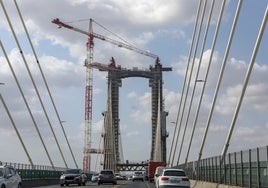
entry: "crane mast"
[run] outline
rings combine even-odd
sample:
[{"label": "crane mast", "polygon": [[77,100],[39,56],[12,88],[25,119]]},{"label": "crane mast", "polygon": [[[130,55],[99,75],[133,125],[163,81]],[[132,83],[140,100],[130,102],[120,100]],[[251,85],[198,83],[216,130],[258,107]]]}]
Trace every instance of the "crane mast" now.
[{"label": "crane mast", "polygon": [[[85,100],[85,122],[84,143],[83,170],[87,172],[90,171],[91,153],[96,153],[94,149],[91,148],[91,141],[92,119],[92,102],[93,86],[92,88],[93,82],[93,67],[91,66],[93,63],[93,50],[94,44],[93,39],[96,38],[100,40],[108,42],[115,45],[135,52],[152,58],[155,59],[155,64],[159,64],[160,61],[158,56],[149,52],[135,47],[119,41],[114,40],[110,38],[93,32],[92,24],[93,20],[91,18],[90,21],[89,26],[89,30],[88,32],[64,23],[57,18],[52,20],[52,23],[56,24],[59,28],[63,27],[80,33],[88,36],[87,47],[87,55],[85,63],[86,69],[86,77]],[[102,152],[97,152],[100,153]]]},{"label": "crane mast", "polygon": [[[90,165],[91,159],[90,151],[91,149],[91,142],[92,122],[92,104],[93,86],[92,88],[93,82],[93,70],[90,66],[86,66],[86,79],[85,98],[85,128],[84,143],[83,170],[89,173],[91,164]],[[93,46],[94,46],[92,34],[92,20],[90,20],[89,27],[89,32],[87,46],[87,56],[85,64],[92,64],[93,60]]]}]

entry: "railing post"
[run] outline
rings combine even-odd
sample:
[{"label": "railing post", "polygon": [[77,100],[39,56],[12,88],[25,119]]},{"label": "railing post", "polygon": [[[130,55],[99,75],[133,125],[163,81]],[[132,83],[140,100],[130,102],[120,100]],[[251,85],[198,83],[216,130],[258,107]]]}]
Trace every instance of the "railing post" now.
[{"label": "railing post", "polygon": [[193,163],[193,175],[194,179],[193,177],[194,180],[198,180],[197,174],[198,174],[197,162],[195,160]]},{"label": "railing post", "polygon": [[215,156],[216,162],[215,160],[216,173],[216,180],[215,180],[218,184],[218,163],[217,162],[218,158],[216,157]]},{"label": "railing post", "polygon": [[[266,172],[268,172],[268,144],[266,147]],[[267,179],[267,176],[266,177]]]},{"label": "railing post", "polygon": [[224,156],[223,164],[224,166],[224,184],[226,184],[226,176],[227,178],[226,173],[226,157]]},{"label": "railing post", "polygon": [[203,167],[204,171],[203,169],[204,175],[204,176],[203,180],[206,181],[206,167],[205,163],[206,159],[203,159]]},{"label": "railing post", "polygon": [[211,162],[212,168],[212,182],[214,182],[214,178],[215,170],[214,162],[213,161],[214,161],[214,157],[210,158],[212,159],[212,163]]},{"label": "railing post", "polygon": [[208,161],[209,169],[209,181],[212,182],[213,182],[212,175],[212,164],[211,163],[212,157],[210,157]]},{"label": "railing post", "polygon": [[206,175],[207,177],[206,170],[206,159],[203,159],[203,165],[204,169],[203,167],[204,171],[203,169],[204,175],[204,176],[203,180],[206,181]]},{"label": "railing post", "polygon": [[220,163],[219,176],[219,182],[217,183],[221,183],[219,184],[223,183],[222,178],[222,163],[220,162],[221,160],[220,158],[219,165]]},{"label": "railing post", "polygon": [[252,167],[251,162],[251,149],[249,149],[249,187],[252,187],[252,179],[251,181],[252,177],[252,174],[251,169],[252,171],[251,165]]},{"label": "railing post", "polygon": [[202,176],[200,177],[203,182],[205,178],[205,172],[204,163],[204,159],[202,159],[201,164],[201,170],[200,168]]},{"label": "railing post", "polygon": [[206,170],[206,181],[209,181],[209,168],[208,163],[209,159],[208,158],[205,160]]},{"label": "railing post", "polygon": [[241,152],[241,163],[240,161],[241,165],[241,185],[243,188],[244,184],[243,181],[244,183],[244,174],[243,161],[243,153],[241,150],[240,154]]},{"label": "railing post", "polygon": [[229,164],[228,163],[229,167],[229,185],[233,184],[232,183],[232,174],[231,161],[231,155],[229,152],[228,156]]},{"label": "railing post", "polygon": [[210,165],[209,164],[210,158],[206,159],[207,173],[207,181],[210,182]]},{"label": "railing post", "polygon": [[257,146],[257,180],[258,188],[262,187],[261,186],[260,175],[260,169],[259,156],[259,149]]},{"label": "railing post", "polygon": [[235,177],[235,184],[237,187],[237,160],[236,151],[234,154],[234,163]]}]

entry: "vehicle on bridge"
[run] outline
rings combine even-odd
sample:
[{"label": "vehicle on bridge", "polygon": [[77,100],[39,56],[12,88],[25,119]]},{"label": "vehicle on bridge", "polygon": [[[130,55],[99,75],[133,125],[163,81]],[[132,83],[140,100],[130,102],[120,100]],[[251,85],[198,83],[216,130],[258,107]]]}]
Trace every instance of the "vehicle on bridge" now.
[{"label": "vehicle on bridge", "polygon": [[102,170],[99,174],[98,181],[98,185],[105,183],[111,183],[115,185],[116,183],[117,185],[117,180],[113,170]]},{"label": "vehicle on bridge", "polygon": [[98,180],[99,174],[93,174],[91,178],[91,182],[94,183],[96,183]]},{"label": "vehicle on bridge", "polygon": [[115,173],[115,176],[117,180],[126,180],[126,176],[124,176],[119,173]]},{"label": "vehicle on bridge", "polygon": [[133,173],[132,180],[133,181],[139,180],[144,181],[145,178],[143,172],[139,171],[136,171]]},{"label": "vehicle on bridge", "polygon": [[154,180],[155,171],[157,167],[161,166],[165,166],[165,163],[163,162],[158,162],[150,161],[148,164],[148,178],[150,182],[153,182]]},{"label": "vehicle on bridge", "polygon": [[13,187],[20,188],[21,186],[21,178],[16,169],[11,166],[7,165],[1,165],[1,161],[0,163],[0,188],[15,188]]},{"label": "vehicle on bridge", "polygon": [[162,166],[158,166],[155,171],[154,178],[154,182],[156,186],[158,183],[158,179],[160,175],[161,175],[163,171],[166,167]]},{"label": "vehicle on bridge", "polygon": [[189,179],[184,170],[181,169],[165,168],[158,178],[156,185],[156,188],[176,187],[179,187],[190,188],[190,183]]},{"label": "vehicle on bridge", "polygon": [[80,169],[69,169],[64,172],[63,173],[60,177],[60,186],[65,186],[63,185],[69,186],[69,184],[78,184],[78,186],[83,185],[85,185],[87,181],[87,177],[85,173]]}]

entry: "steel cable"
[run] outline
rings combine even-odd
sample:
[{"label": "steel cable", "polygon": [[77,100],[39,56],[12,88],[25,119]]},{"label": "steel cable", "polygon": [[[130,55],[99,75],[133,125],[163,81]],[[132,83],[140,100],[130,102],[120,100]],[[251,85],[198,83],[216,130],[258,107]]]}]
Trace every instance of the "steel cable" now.
[{"label": "steel cable", "polygon": [[[18,47],[20,53],[22,57],[24,63],[26,67],[32,82],[34,86],[36,91],[37,91],[37,89],[34,81],[29,69],[28,64],[27,66],[26,60],[21,47],[18,40],[13,27],[10,20],[4,5],[2,1],[1,2],[2,7],[4,11],[4,13],[5,15],[11,30],[14,38]],[[46,153],[52,167],[55,169],[54,165],[48,151],[41,134],[39,129],[35,120],[28,104],[24,95],[24,94],[20,88],[20,90],[22,95],[25,103],[30,114],[39,137],[41,141]],[[40,99],[39,93],[37,92],[39,99]],[[16,73],[14,72],[13,72],[14,74]],[[43,103],[42,104],[43,106]]]},{"label": "steel cable", "polygon": [[[188,80],[188,81],[185,97],[182,110],[182,114],[180,118],[180,124],[179,122],[180,127],[182,127],[182,123],[184,115],[184,113],[187,101],[188,94],[192,78],[193,71],[195,63],[194,64],[195,60],[197,51],[199,43],[202,27],[204,18],[205,8],[204,8],[205,6],[203,6],[202,15],[201,14],[201,19],[198,30],[197,39],[195,47],[194,52],[192,59],[192,63],[190,73]],[[179,134],[176,136],[178,136],[176,142],[176,147],[179,139]],[[205,5],[206,5],[207,0],[206,0],[204,4]],[[179,162],[177,159],[177,166]]]},{"label": "steel cable", "polygon": [[[43,80],[44,82],[48,93],[53,106],[55,112],[59,122],[61,126],[61,129],[63,133],[69,149],[71,153],[72,157],[77,168],[78,168],[78,166],[72,150],[69,142],[61,120],[56,106],[49,88],[48,85],[46,78],[44,74],[41,66],[36,52],[33,45],[28,31],[23,18],[21,12],[17,3],[16,0],[14,0],[15,5],[22,23],[29,42],[34,55]],[[52,131],[56,141],[58,147],[65,164],[66,167],[68,167],[68,166],[65,159],[60,146],[56,137],[54,131]]]},{"label": "steel cable", "polygon": [[[243,0],[239,0],[236,11],[232,26],[227,45],[221,68],[216,87],[212,103],[208,118],[206,125],[205,131],[203,136],[201,145],[200,149],[197,163],[197,167],[199,167],[199,165],[202,155],[202,153],[206,139],[207,135],[209,129],[212,116],[217,98],[218,93],[221,83],[222,78],[224,73],[225,67],[229,53],[229,52],[232,42],[233,37],[238,19],[241,7]],[[225,5],[225,0],[224,0],[222,4],[222,8],[219,19],[219,27],[217,27],[217,31],[215,35],[215,42],[214,41],[213,46],[214,48],[215,43],[216,43],[218,30],[220,26],[221,19]],[[211,54],[210,59],[212,59],[213,54],[214,50],[215,49],[213,48],[213,52]]]},{"label": "steel cable", "polygon": [[[240,97],[236,106],[235,112],[232,119],[229,130],[223,150],[221,154],[221,164],[223,164],[229,145],[233,130],[234,129],[238,114],[239,114],[240,108],[243,101],[244,95],[246,91],[247,87],[251,74],[255,61],[258,51],[262,38],[263,34],[265,30],[268,19],[268,7],[267,5],[265,12],[259,31],[255,44],[250,61],[243,85],[242,90]],[[243,0],[239,0],[241,1]]]},{"label": "steel cable", "polygon": [[[200,11],[202,0],[200,0],[198,5],[197,12],[195,20],[194,31],[193,31],[191,44],[188,57],[187,66],[185,73],[184,81],[183,84],[182,93],[180,98],[178,112],[177,111],[177,116],[175,124],[175,129],[173,133],[173,136],[170,150],[168,162],[168,165],[171,166],[173,165],[175,155],[176,151],[174,147],[174,141],[178,134],[179,134],[180,130],[177,132],[179,116],[180,115],[182,100],[184,95],[184,91],[186,83],[187,76],[188,74],[189,64],[192,53],[192,51],[195,39],[196,34],[196,30],[199,16],[200,12]],[[172,157],[172,161],[170,161],[171,159],[171,155]]]},{"label": "steel cable", "polygon": [[[191,146],[195,130],[196,126],[197,118],[198,120],[199,111],[201,104],[204,91],[206,82],[210,67],[212,61],[209,61],[207,68],[207,69],[204,80],[201,80],[204,82],[201,93],[200,94],[199,102],[198,103],[195,117],[192,130],[191,133],[191,135],[187,151],[185,160],[185,164],[187,163]],[[213,10],[214,8],[215,1],[212,1],[209,16],[207,23],[207,25],[205,37],[203,43],[203,47],[201,51],[201,56],[199,62],[199,64],[201,64],[203,56],[204,46],[204,44],[206,40],[207,34],[211,19]]]},{"label": "steel cable", "polygon": [[[0,98],[5,109],[11,122],[14,129],[24,150],[30,163],[33,168],[34,166],[34,165],[29,153],[27,149],[19,132],[14,121],[8,108],[1,94],[0,93]],[[0,44],[3,51],[6,57],[7,57],[6,53],[3,46],[2,47],[2,43],[0,40]]]},{"label": "steel cable", "polygon": [[[203,55],[207,38],[208,30],[209,30],[210,22],[213,10],[214,5],[214,1],[212,1],[211,6],[209,13],[204,36],[200,53],[200,57],[198,62],[198,66],[196,72],[196,74],[194,80],[194,84],[191,95],[190,103],[189,103],[187,115],[185,124],[183,134],[181,143],[178,158],[178,162],[180,159],[180,158],[184,141],[185,136],[188,125],[188,123],[192,107],[193,99],[194,101],[194,96],[196,88],[196,83],[197,85],[198,79],[197,81],[199,75],[200,69],[202,62]],[[206,2],[204,6],[204,13],[205,11],[207,1]],[[204,16],[204,15],[205,14],[201,15]]]}]

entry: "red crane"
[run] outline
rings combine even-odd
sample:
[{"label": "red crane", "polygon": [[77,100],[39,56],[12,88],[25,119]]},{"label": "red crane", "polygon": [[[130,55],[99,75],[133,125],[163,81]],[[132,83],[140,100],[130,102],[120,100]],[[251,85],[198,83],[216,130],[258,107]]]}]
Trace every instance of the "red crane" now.
[{"label": "red crane", "polygon": [[90,153],[92,153],[91,144],[91,140],[92,118],[92,92],[93,94],[92,84],[93,74],[91,65],[93,64],[93,48],[94,44],[93,39],[96,38],[100,40],[105,41],[123,48],[134,51],[135,52],[152,58],[155,59],[155,64],[159,64],[160,61],[158,56],[147,51],[139,49],[135,47],[130,45],[110,38],[93,32],[92,24],[93,20],[94,19],[90,19],[89,30],[88,32],[67,24],[59,20],[59,18],[57,18],[52,20],[52,23],[56,24],[59,28],[63,27],[80,33],[88,36],[87,49],[87,58],[85,64],[86,68],[87,66],[86,73],[86,77],[85,100],[85,125],[84,146],[83,169],[85,171],[90,171],[90,162],[91,158]]},{"label": "red crane", "polygon": [[[65,23],[59,20],[59,18],[57,18],[51,21],[55,24],[60,28],[62,27],[73,30],[80,33],[87,35],[92,43],[93,46],[93,38],[96,38],[105,41],[123,48],[131,50],[141,54],[152,58],[156,60],[156,63],[159,63],[160,61],[158,56],[149,52],[145,50],[142,50],[133,46],[127,44],[110,38],[96,33],[92,31],[88,32],[72,26]],[[92,28],[92,25],[93,19],[90,19],[91,26]]]}]

